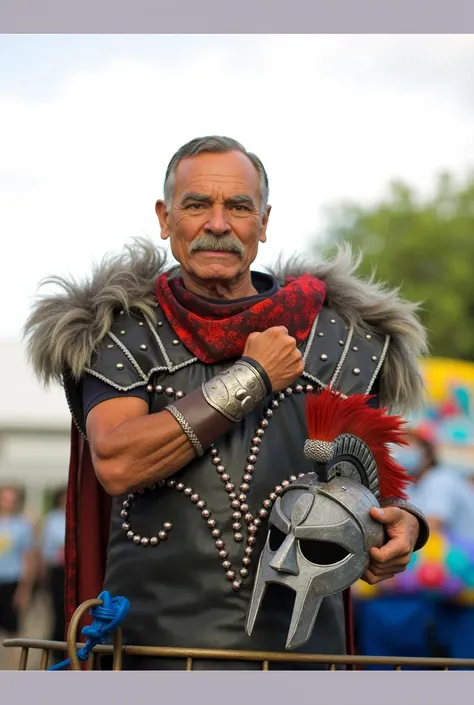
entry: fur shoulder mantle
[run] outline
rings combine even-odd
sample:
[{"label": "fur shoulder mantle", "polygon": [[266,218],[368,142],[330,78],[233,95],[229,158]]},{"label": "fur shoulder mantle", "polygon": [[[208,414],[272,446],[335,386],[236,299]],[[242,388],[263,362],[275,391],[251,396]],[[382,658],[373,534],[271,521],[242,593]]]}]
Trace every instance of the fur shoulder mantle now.
[{"label": "fur shoulder mantle", "polygon": [[[119,308],[127,311],[134,309],[142,312],[153,321],[155,317],[154,286],[157,277],[169,268],[166,254],[148,239],[136,239],[118,255],[109,255],[93,268],[89,279],[82,282],[56,277],[45,279],[42,284],[59,286],[61,291],[38,298],[24,328],[28,356],[36,374],[45,384],[61,380],[63,372],[68,368],[77,379],[81,376],[99,342],[105,337]],[[423,386],[417,359],[428,351],[426,333],[417,316],[417,305],[401,299],[397,290],[388,290],[372,280],[362,280],[355,275],[361,259],[354,257],[349,245],[343,244],[332,259],[312,264],[302,259],[294,259],[284,264],[279,264],[267,270],[282,284],[288,276],[298,276],[304,273],[310,273],[324,281],[327,287],[326,305],[343,318],[348,325],[355,325],[356,329],[375,332],[390,336],[391,341],[380,379],[380,390],[384,403],[404,412],[417,408],[422,402]]]}]

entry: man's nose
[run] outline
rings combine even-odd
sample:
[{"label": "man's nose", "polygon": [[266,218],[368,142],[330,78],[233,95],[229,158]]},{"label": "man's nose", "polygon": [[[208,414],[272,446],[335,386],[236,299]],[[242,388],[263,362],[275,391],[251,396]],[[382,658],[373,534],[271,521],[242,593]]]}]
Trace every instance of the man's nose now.
[{"label": "man's nose", "polygon": [[218,235],[224,235],[231,232],[230,226],[227,220],[225,208],[224,207],[216,205],[208,210],[208,219],[204,229],[206,232]]}]

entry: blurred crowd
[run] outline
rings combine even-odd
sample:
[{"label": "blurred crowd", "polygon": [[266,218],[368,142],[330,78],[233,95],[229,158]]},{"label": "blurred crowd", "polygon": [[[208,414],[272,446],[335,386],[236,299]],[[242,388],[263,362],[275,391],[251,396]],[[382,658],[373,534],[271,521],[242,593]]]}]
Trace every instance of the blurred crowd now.
[{"label": "blurred crowd", "polygon": [[397,447],[395,454],[398,461],[411,476],[412,482],[407,489],[408,500],[424,512],[430,525],[431,537],[424,549],[413,556],[406,572],[393,579],[372,587],[359,583],[354,588],[357,653],[361,655],[457,658],[474,658],[474,466],[469,473],[440,462],[436,440],[429,426],[420,426],[406,434],[407,446]]},{"label": "blurred crowd", "polygon": [[[374,587],[359,583],[353,589],[357,652],[363,655],[474,658],[474,467],[470,476],[439,461],[436,441],[427,428],[421,427],[406,434],[407,445],[396,449],[397,459],[414,480],[407,490],[408,498],[425,513],[433,533],[426,547],[414,557],[406,572]],[[24,636],[25,617],[38,603],[38,594],[42,597],[40,603],[48,612],[46,619],[48,633],[27,635],[64,641],[64,550],[66,490],[62,487],[51,494],[39,521],[25,514],[25,494],[23,488],[3,485],[0,489],[0,642],[7,637]],[[12,649],[5,649],[3,668],[18,668],[18,654]]]},{"label": "blurred crowd", "polygon": [[[48,505],[39,520],[29,517],[25,511],[25,488],[12,485],[0,487],[0,643],[6,638],[23,637],[25,620],[32,609],[49,612],[40,616],[42,621],[49,625],[49,634],[36,634],[27,636],[44,637],[64,642],[64,548],[66,491],[64,487],[55,490],[48,499]],[[18,668],[18,654],[16,650],[4,649],[1,667],[8,669]]]}]

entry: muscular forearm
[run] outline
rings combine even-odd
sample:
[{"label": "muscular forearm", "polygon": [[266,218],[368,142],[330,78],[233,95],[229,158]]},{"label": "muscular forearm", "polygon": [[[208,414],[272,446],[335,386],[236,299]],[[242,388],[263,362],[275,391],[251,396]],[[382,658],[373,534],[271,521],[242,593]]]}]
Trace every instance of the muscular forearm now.
[{"label": "muscular forearm", "polygon": [[245,414],[252,410],[262,402],[268,390],[260,375],[247,364],[239,362],[230,369],[171,405],[161,412],[127,420],[117,426],[101,441],[92,444],[92,456],[97,476],[109,494],[120,495],[147,486],[172,475],[204,452],[216,440],[244,418]]}]

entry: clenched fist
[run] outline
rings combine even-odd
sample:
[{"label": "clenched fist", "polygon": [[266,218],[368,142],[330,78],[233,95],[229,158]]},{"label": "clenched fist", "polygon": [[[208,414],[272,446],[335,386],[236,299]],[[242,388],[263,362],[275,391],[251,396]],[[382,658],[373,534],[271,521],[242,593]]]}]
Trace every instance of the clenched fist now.
[{"label": "clenched fist", "polygon": [[273,391],[280,391],[293,383],[304,371],[304,364],[301,353],[297,348],[296,340],[290,336],[287,329],[282,326],[276,326],[268,329],[261,333],[256,332],[249,335],[247,339],[243,355],[254,359],[262,366],[269,378]]}]

